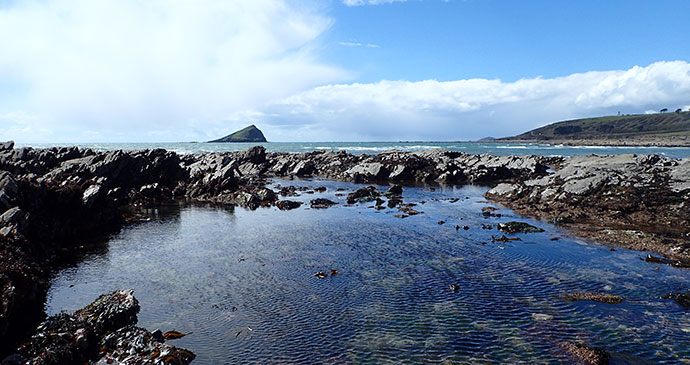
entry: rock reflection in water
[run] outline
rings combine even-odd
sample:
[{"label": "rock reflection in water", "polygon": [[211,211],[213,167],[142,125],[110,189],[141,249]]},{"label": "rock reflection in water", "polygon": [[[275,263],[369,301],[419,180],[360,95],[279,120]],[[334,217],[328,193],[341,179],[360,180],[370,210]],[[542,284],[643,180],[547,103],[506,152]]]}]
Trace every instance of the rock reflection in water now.
[{"label": "rock reflection in water", "polygon": [[[562,343],[573,342],[604,348],[616,359],[642,359],[671,363],[690,356],[690,313],[673,300],[660,298],[665,294],[683,289],[690,280],[690,271],[643,262],[641,253],[621,249],[614,252],[605,247],[574,241],[554,226],[516,216],[513,212],[500,208],[491,216],[482,215],[484,188],[470,187],[438,189],[403,188],[403,203],[420,203],[422,213],[402,219],[393,218],[398,208],[368,209],[375,201],[346,206],[346,194],[363,186],[325,181],[278,181],[284,186],[327,187],[323,191],[289,198],[304,203],[290,212],[268,207],[252,211],[192,206],[159,210],[150,222],[130,226],[111,239],[106,250],[87,255],[78,265],[63,270],[54,278],[47,305],[49,314],[79,308],[102,293],[121,288],[133,288],[142,308],[138,324],[149,329],[174,330],[190,334],[174,342],[197,353],[197,363],[279,362],[471,362],[534,362],[568,358]],[[522,241],[490,242],[498,231],[481,227],[518,220],[530,223],[546,232],[508,235]],[[562,296],[575,292],[603,292],[626,297],[621,304],[562,300]],[[311,209],[309,202],[319,197],[339,203],[327,209]],[[313,277],[318,271],[326,274],[323,278]]]}]

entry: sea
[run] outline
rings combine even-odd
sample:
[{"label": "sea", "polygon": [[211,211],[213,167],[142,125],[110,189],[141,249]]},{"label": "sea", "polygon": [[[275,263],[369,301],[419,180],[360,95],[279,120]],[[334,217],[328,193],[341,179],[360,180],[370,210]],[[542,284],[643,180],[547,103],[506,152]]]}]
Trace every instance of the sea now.
[{"label": "sea", "polygon": [[611,154],[656,154],[667,157],[676,158],[685,158],[690,157],[690,147],[642,147],[622,146],[618,147],[593,145],[589,146],[579,146],[551,145],[539,143],[455,142],[281,142],[259,143],[212,143],[181,142],[177,143],[105,143],[17,144],[16,147],[25,147],[44,148],[64,146],[77,146],[101,151],[114,150],[130,150],[160,148],[183,154],[197,153],[241,151],[255,145],[263,145],[268,152],[284,152],[295,153],[315,151],[344,151],[354,154],[374,154],[389,150],[418,151],[436,149],[443,149],[453,151],[460,151],[475,154],[506,155],[521,155],[572,156],[594,154],[606,155]]}]

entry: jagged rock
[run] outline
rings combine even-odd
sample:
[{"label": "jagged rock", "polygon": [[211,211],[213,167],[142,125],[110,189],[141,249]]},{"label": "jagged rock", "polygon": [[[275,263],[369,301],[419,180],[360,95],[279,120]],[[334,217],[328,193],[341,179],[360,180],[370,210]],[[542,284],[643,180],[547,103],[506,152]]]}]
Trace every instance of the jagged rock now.
[{"label": "jagged rock", "polygon": [[348,194],[347,199],[347,204],[353,204],[359,202],[366,202],[375,200],[379,196],[381,195],[379,191],[373,186],[369,186],[367,187],[361,188],[352,193]]},{"label": "jagged rock", "polygon": [[0,151],[12,150],[14,147],[14,141],[9,141],[5,142],[0,142]]},{"label": "jagged rock", "polygon": [[276,207],[281,210],[290,210],[295,209],[301,206],[302,203],[297,201],[284,200],[280,200],[275,203]]},{"label": "jagged rock", "polygon": [[[84,363],[97,359],[106,360],[110,358],[126,363],[142,363],[137,361],[147,359],[151,362],[160,356],[161,362],[180,364],[186,364],[194,360],[194,354],[159,342],[147,330],[133,326],[137,321],[137,314],[140,308],[131,290],[121,290],[101,296],[92,303],[71,315],[64,313],[50,317],[39,326],[36,334],[20,348],[19,355],[32,364],[49,364]],[[126,361],[121,355],[128,356]]]},{"label": "jagged rock", "polygon": [[318,209],[325,209],[337,204],[337,203],[327,199],[323,198],[316,198],[318,199],[311,200],[310,204],[311,208]]},{"label": "jagged rock", "polygon": [[82,200],[84,204],[85,205],[89,208],[91,208],[100,195],[102,188],[102,186],[98,184],[95,184],[90,186],[83,192],[82,196]]},{"label": "jagged rock", "polygon": [[403,192],[403,190],[402,186],[398,185],[392,185],[384,194],[385,196],[390,197],[397,196],[401,196]]},{"label": "jagged rock", "polygon": [[99,344],[99,359],[95,364],[110,364],[114,363],[123,364],[168,364],[179,365],[188,364],[194,360],[196,355],[190,351],[182,349],[163,343],[162,338],[142,328],[134,326],[128,326],[119,329],[103,337]]}]

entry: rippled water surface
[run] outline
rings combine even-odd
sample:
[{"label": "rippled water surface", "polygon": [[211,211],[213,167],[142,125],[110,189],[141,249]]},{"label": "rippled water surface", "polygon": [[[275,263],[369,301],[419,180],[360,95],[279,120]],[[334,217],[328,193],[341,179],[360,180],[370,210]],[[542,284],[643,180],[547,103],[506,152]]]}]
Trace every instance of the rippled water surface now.
[{"label": "rippled water surface", "polygon": [[[403,219],[392,217],[398,211],[370,209],[372,202],[347,208],[342,194],[360,187],[353,184],[322,181],[281,182],[285,185],[326,186],[328,191],[291,198],[305,201],[322,196],[341,203],[324,211],[302,207],[289,212],[265,207],[255,211],[189,206],[171,207],[154,212],[152,221],[128,227],[111,239],[106,250],[90,254],[75,266],[64,269],[54,277],[47,304],[48,314],[81,308],[104,292],[132,287],[142,306],[138,324],[149,329],[176,330],[191,334],[171,343],[197,352],[197,363],[355,363],[444,362],[452,363],[549,362],[565,358],[559,342],[575,341],[605,348],[614,355],[614,363],[674,363],[690,358],[690,313],[672,301],[659,298],[665,293],[688,287],[690,271],[645,263],[640,252],[609,248],[575,240],[547,223],[519,218],[507,209],[500,209],[501,217],[483,218],[480,208],[491,205],[482,198],[485,188],[471,187],[437,189],[405,188],[404,202],[424,203],[414,208],[424,213]],[[491,235],[501,235],[494,229],[482,229],[486,225],[517,219],[545,228],[545,233],[517,234],[523,241],[491,243]],[[594,291],[620,294],[627,299],[621,305],[565,301],[557,297],[571,291]],[[336,270],[339,274],[319,279],[314,272]],[[449,289],[450,283],[460,286],[456,293]]]}]

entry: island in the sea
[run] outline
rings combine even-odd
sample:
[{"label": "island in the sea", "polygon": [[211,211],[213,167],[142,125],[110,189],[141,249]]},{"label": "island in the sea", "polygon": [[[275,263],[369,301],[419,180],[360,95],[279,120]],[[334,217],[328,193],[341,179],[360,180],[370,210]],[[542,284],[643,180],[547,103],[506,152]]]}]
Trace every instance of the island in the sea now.
[{"label": "island in the sea", "polygon": [[259,130],[255,125],[251,125],[231,134],[215,140],[209,141],[209,143],[234,142],[267,142],[265,137],[261,130]]},{"label": "island in the sea", "polygon": [[554,144],[575,145],[646,146],[664,146],[668,147],[681,146],[690,146],[690,111],[683,111],[679,109],[674,112],[664,112],[652,114],[622,115],[580,119],[557,122],[538,128],[516,136],[491,140],[497,142],[536,142]]}]

